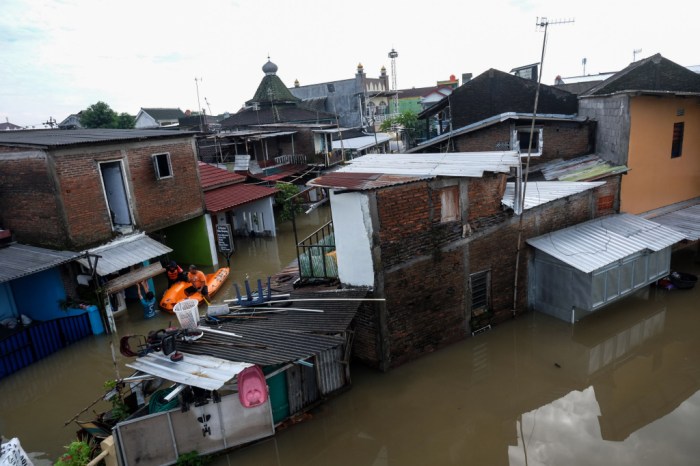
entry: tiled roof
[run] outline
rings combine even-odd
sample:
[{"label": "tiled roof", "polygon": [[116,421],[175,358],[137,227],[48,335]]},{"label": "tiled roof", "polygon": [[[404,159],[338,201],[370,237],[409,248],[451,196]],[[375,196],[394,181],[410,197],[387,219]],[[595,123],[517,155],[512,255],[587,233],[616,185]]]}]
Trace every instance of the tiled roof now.
[{"label": "tiled roof", "polygon": [[269,74],[264,76],[253,98],[245,103],[250,106],[253,103],[259,103],[261,106],[280,103],[297,103],[302,101],[293,95],[278,76],[274,74]]},{"label": "tiled roof", "polygon": [[214,213],[225,211],[266,197],[272,196],[279,190],[272,188],[251,184],[235,184],[214,189],[204,193],[206,207],[207,211]]},{"label": "tiled roof", "polygon": [[229,171],[200,161],[198,162],[201,186],[204,191],[206,191],[220,187],[243,182],[246,177]]},{"label": "tiled roof", "polygon": [[141,110],[149,115],[157,121],[166,120],[176,120],[185,117],[186,115],[181,109],[177,108],[141,108]]},{"label": "tiled roof", "polygon": [[169,138],[191,138],[194,133],[170,130],[108,129],[83,129],[65,130],[54,129],[50,130],[36,130],[8,131],[0,133],[0,145],[23,147],[33,147],[46,148],[59,146],[99,144],[103,143],[141,141],[148,139]]},{"label": "tiled roof", "polygon": [[591,97],[629,92],[696,94],[700,94],[700,75],[663,57],[659,53],[633,63],[583,94],[582,97]]}]

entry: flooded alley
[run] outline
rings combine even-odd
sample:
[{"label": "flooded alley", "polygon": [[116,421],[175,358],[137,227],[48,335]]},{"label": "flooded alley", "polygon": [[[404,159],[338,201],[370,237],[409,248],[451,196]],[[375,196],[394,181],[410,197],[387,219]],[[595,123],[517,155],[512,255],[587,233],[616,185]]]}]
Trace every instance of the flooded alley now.
[{"label": "flooded alley", "polygon": [[[492,465],[564,464],[681,465],[693,464],[700,453],[695,430],[700,423],[700,311],[697,306],[700,289],[668,291],[651,287],[572,325],[535,311],[383,374],[355,363],[352,368],[353,388],[308,413],[304,419],[279,431],[275,437],[215,458],[212,464],[270,466],[475,464]],[[4,379],[0,385],[0,431],[4,437],[19,437],[25,450],[34,453],[35,464],[50,464],[75,436],[76,424],[63,424],[101,394],[104,381],[129,373],[120,355],[117,369],[112,364],[109,335],[87,338]],[[287,265],[295,256],[289,230],[274,239],[255,238],[237,241],[237,250],[232,259],[232,283],[268,275]],[[136,306],[117,322],[120,334],[137,333],[168,323],[172,316],[160,315],[157,321],[143,321]],[[691,249],[674,253],[672,267],[698,275],[700,268]],[[234,294],[231,285],[215,299],[219,302]],[[308,224],[322,222],[325,211],[319,210]],[[80,418],[90,418],[91,410]]]}]

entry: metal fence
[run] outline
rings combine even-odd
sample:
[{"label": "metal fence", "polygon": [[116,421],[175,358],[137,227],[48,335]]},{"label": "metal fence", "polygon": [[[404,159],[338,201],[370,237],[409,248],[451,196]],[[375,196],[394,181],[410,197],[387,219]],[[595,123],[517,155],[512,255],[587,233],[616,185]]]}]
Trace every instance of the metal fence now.
[{"label": "metal fence", "polygon": [[330,221],[308,236],[297,244],[297,254],[299,266],[300,279],[311,279],[315,278],[328,279],[338,277],[337,262],[335,254],[335,248],[333,222]]}]

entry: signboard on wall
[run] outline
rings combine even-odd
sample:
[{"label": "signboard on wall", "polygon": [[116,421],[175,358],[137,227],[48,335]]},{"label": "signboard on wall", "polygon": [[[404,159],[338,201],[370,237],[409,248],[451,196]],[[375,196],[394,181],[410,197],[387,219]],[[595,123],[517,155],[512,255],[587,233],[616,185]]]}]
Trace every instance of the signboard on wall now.
[{"label": "signboard on wall", "polygon": [[216,231],[217,243],[219,251],[223,253],[233,252],[233,243],[230,224],[216,224]]}]

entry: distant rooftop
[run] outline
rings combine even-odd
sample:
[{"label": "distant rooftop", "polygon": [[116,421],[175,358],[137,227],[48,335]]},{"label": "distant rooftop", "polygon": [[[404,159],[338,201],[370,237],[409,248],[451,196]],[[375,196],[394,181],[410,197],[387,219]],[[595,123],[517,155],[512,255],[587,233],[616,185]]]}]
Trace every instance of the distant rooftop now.
[{"label": "distant rooftop", "polygon": [[85,129],[65,130],[51,129],[49,130],[35,130],[9,131],[0,133],[0,145],[22,147],[46,148],[79,145],[101,144],[113,142],[123,142],[140,141],[148,139],[190,137],[196,133],[169,130],[131,129]]}]

